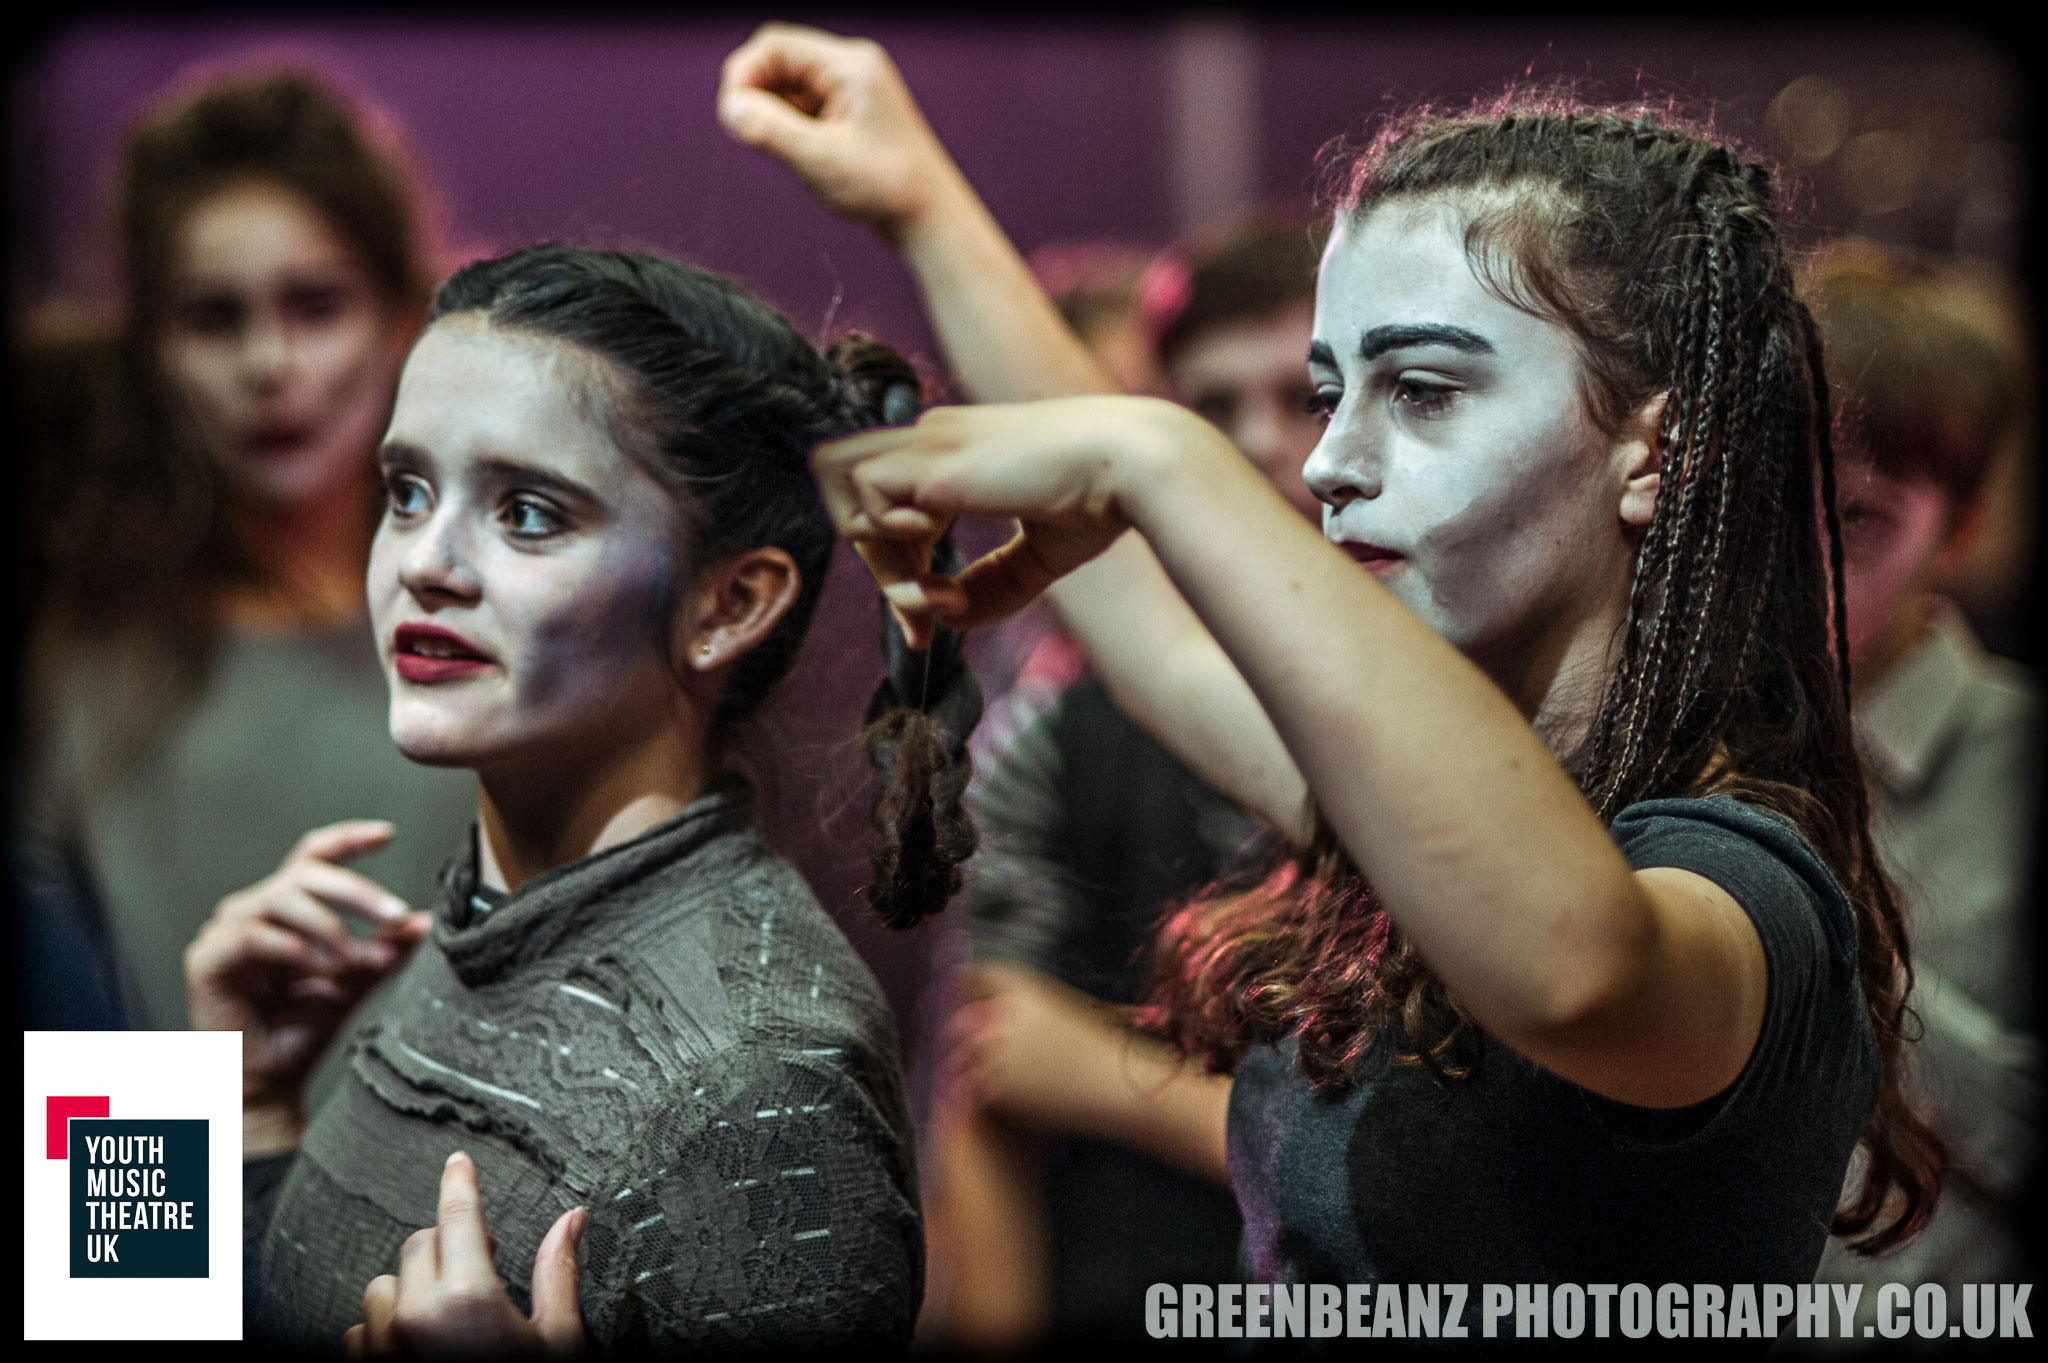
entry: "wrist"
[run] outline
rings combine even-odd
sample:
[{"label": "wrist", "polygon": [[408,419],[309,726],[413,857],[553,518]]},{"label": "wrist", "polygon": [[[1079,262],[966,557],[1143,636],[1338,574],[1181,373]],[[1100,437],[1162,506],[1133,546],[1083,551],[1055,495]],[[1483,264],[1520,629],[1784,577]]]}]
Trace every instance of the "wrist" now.
[{"label": "wrist", "polygon": [[243,1159],[251,1160],[295,1150],[301,1142],[304,1120],[297,1103],[278,1100],[257,1101],[245,1100],[242,1127]]},{"label": "wrist", "polygon": [[1148,523],[1163,506],[1177,504],[1193,490],[1214,485],[1218,467],[1242,466],[1247,462],[1210,423],[1177,404],[1153,397],[1131,401],[1128,422],[1110,442],[1107,477],[1111,495],[1124,520],[1145,535]]},{"label": "wrist", "polygon": [[915,276],[921,276],[957,258],[984,222],[992,222],[971,185],[943,149],[935,147],[933,155],[916,177],[921,190],[900,215],[875,225],[886,242],[903,257]]}]

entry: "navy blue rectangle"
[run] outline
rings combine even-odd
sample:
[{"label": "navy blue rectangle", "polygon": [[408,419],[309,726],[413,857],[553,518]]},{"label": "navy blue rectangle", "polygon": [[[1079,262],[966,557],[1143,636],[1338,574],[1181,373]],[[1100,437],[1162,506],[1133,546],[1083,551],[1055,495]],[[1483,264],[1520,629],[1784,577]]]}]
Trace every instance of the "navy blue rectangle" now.
[{"label": "navy blue rectangle", "polygon": [[[69,1133],[71,1278],[203,1278],[209,1276],[209,1123],[204,1120],[71,1119]],[[88,1139],[114,1141],[112,1161],[103,1142],[98,1162],[88,1158]]]}]

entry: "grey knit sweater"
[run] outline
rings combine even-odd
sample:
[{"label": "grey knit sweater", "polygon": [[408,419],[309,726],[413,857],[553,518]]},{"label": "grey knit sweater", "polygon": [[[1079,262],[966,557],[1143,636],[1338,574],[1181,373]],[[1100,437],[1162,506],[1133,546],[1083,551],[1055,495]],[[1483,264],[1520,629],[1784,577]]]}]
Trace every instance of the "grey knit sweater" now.
[{"label": "grey knit sweater", "polygon": [[475,1159],[501,1277],[526,1309],[534,1250],[556,1216],[581,1203],[591,1210],[580,1252],[582,1315],[595,1346],[636,1351],[775,1350],[830,1343],[900,1350],[908,1341],[921,1296],[923,1254],[911,1136],[892,1021],[875,982],[793,868],[767,851],[749,828],[751,790],[728,779],[672,820],[631,841],[540,876],[484,914],[477,913],[475,848],[450,867],[432,931],[355,1036],[348,1080],[314,1118],[297,1155],[247,1165],[247,1307],[252,1335],[302,1347],[336,1350],[373,1276],[395,1271],[402,1240],[433,1220],[444,1159],[461,1148]]}]

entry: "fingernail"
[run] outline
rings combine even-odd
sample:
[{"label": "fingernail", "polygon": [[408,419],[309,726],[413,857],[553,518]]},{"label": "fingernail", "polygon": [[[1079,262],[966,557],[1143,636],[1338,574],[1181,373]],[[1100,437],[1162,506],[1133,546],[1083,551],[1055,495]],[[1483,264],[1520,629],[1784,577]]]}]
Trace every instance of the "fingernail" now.
[{"label": "fingernail", "polygon": [[892,604],[903,610],[924,610],[930,606],[927,594],[921,585],[913,581],[900,581],[883,587],[883,593]]},{"label": "fingernail", "polygon": [[458,1160],[465,1160],[468,1158],[465,1152],[459,1150],[454,1152],[450,1155],[445,1163],[444,1168],[454,1166]]},{"label": "fingernail", "polygon": [[588,1222],[588,1211],[586,1207],[579,1206],[572,1211],[571,1220],[568,1232],[571,1249],[578,1247]]}]

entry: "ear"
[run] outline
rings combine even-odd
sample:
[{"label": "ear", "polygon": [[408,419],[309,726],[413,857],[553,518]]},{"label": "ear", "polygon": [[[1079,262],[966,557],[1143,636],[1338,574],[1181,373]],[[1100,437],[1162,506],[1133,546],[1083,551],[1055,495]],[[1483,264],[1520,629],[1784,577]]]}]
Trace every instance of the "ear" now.
[{"label": "ear", "polygon": [[1622,480],[1618,512],[1620,520],[1628,532],[1641,532],[1653,519],[1660,483],[1661,443],[1660,437],[1662,418],[1669,393],[1667,389],[1655,395],[1637,409],[1617,435],[1613,447],[1613,466]]},{"label": "ear", "polygon": [[705,568],[693,584],[684,610],[677,621],[675,642],[681,666],[700,673],[714,672],[733,663],[765,640],[800,595],[802,574],[787,551],[774,547],[754,548]]}]

